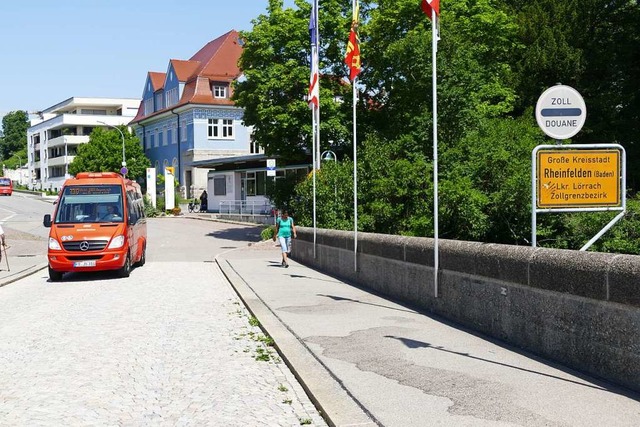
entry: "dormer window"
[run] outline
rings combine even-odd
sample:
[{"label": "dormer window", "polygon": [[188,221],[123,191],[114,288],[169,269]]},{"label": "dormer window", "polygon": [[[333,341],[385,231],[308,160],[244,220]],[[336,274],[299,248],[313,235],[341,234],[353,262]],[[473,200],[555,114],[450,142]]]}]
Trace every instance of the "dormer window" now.
[{"label": "dormer window", "polygon": [[213,92],[214,98],[227,98],[227,86],[215,85],[213,87]]}]

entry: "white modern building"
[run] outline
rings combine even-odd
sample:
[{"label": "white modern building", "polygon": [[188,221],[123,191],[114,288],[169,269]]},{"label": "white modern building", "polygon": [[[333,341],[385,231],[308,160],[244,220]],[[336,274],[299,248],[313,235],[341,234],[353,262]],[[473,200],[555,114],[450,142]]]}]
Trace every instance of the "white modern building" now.
[{"label": "white modern building", "polygon": [[140,103],[140,99],[124,98],[96,98],[72,97],[48,108],[38,113],[39,117],[32,120],[27,131],[27,137],[28,157],[27,161],[28,173],[28,187],[32,189],[57,191],[69,176],[68,167],[75,157],[78,146],[89,141],[89,136],[95,127],[104,127],[126,125],[135,117]]}]

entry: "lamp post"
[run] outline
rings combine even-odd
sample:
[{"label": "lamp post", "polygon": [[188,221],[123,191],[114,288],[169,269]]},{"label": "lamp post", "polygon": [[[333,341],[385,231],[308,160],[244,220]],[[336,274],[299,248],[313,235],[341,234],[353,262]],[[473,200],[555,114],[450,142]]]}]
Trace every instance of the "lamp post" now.
[{"label": "lamp post", "polygon": [[123,132],[117,127],[113,125],[106,123],[102,121],[97,122],[115,129],[121,134],[122,140],[122,166],[121,173],[126,176],[127,172],[126,166],[125,147],[125,138]]},{"label": "lamp post", "polygon": [[[321,153],[320,157],[321,161],[329,161],[333,160],[335,164],[336,162],[337,164],[337,155],[331,150],[326,150]],[[337,182],[335,179],[335,171],[334,174],[334,220],[338,212],[337,211]]]}]

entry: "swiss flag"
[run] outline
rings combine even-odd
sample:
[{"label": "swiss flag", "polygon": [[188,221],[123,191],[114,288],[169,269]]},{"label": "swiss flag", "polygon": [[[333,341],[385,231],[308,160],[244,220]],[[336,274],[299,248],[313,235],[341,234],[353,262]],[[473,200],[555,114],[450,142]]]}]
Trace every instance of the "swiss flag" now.
[{"label": "swiss flag", "polygon": [[435,11],[436,16],[440,17],[439,16],[439,4],[440,0],[422,0],[421,5],[421,7],[424,12],[431,21],[432,15],[432,11]]}]

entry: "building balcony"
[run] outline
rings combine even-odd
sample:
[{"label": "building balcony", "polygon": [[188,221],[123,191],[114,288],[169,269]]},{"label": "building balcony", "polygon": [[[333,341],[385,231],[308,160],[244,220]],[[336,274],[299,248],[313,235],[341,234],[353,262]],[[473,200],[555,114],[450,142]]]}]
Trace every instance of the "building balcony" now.
[{"label": "building balcony", "polygon": [[71,145],[79,145],[85,143],[89,141],[89,136],[64,135],[59,137],[48,140],[48,147],[51,148],[58,146]]},{"label": "building balcony", "polygon": [[59,166],[68,164],[72,162],[74,158],[74,156],[59,156],[61,157],[50,158],[48,159],[47,164],[48,167]]}]

